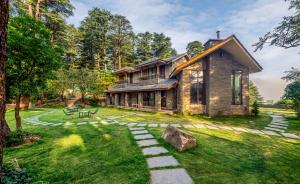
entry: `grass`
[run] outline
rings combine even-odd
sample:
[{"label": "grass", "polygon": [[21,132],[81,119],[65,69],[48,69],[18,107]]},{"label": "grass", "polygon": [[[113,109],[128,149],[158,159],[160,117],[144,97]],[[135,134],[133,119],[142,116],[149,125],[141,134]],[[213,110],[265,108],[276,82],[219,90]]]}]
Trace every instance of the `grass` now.
[{"label": "grass", "polygon": [[[56,127],[34,126],[23,124],[23,128],[32,133],[41,136],[41,140],[29,145],[25,145],[15,148],[6,148],[4,151],[6,161],[13,159],[17,159],[21,167],[26,168],[32,177],[34,182],[39,183],[110,183],[121,184],[134,183],[139,184],[144,183],[148,183],[149,179],[149,173],[146,166],[146,162],[141,153],[141,151],[134,142],[127,128],[123,127],[104,125],[106,124],[65,127]],[[49,109],[44,110],[32,111],[21,111],[22,118],[27,117],[48,111]],[[10,127],[15,127],[13,119],[13,111],[9,111],[6,116],[9,121]],[[42,118],[47,120],[48,115]]]},{"label": "grass", "polygon": [[294,140],[283,139],[274,137],[262,136],[245,133],[237,134],[233,134],[229,131],[223,131],[203,129],[199,130],[194,129],[190,131],[195,137],[197,141],[197,147],[184,152],[179,152],[161,139],[162,129],[155,128],[150,130],[155,136],[159,140],[160,144],[167,148],[176,158],[188,172],[196,183],[245,183],[249,184],[256,183],[300,183],[300,143]]}]

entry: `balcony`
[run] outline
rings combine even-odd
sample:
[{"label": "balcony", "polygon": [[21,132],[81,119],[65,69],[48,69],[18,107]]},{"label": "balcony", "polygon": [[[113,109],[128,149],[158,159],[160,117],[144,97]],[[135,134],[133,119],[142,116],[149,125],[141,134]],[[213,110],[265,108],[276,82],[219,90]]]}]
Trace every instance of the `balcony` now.
[{"label": "balcony", "polygon": [[138,78],[138,81],[133,82],[135,83],[130,83],[129,80],[123,80],[117,81],[117,84],[113,87],[116,88],[124,88],[130,86],[136,86],[141,85],[139,86],[147,85],[156,84],[164,81],[165,80],[165,76],[163,75],[155,75],[151,76],[145,76]]}]

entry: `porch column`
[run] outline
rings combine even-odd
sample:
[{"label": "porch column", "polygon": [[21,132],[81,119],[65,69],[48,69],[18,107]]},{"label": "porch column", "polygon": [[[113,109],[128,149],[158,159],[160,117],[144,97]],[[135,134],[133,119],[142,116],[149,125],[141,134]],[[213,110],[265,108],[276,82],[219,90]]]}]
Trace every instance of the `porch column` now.
[{"label": "porch column", "polygon": [[142,100],[143,100],[142,97],[142,92],[139,92],[138,95],[138,108],[142,108],[143,107],[142,103],[143,105]]},{"label": "porch column", "polygon": [[114,94],[114,105],[116,106],[120,105],[118,103],[118,94]]},{"label": "porch column", "polygon": [[125,107],[128,107],[129,105],[128,101],[129,97],[128,93],[125,93],[125,105],[124,103]]},{"label": "porch column", "polygon": [[161,91],[155,91],[155,109],[156,111],[160,111],[161,109]]},{"label": "porch column", "polygon": [[156,68],[156,78],[159,78],[159,73],[160,75],[159,70],[159,65],[157,63]]}]

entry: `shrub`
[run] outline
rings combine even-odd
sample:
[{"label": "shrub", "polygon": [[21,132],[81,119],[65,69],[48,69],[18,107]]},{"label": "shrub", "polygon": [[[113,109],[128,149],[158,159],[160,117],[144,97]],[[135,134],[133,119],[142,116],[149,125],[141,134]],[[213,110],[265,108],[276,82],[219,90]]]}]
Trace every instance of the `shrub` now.
[{"label": "shrub", "polygon": [[258,101],[254,101],[254,103],[252,105],[252,110],[251,111],[254,116],[257,116],[259,113],[259,106],[257,102]]},{"label": "shrub", "polygon": [[98,106],[100,101],[99,99],[93,98],[86,98],[85,100],[87,101],[89,105],[94,106]]},{"label": "shrub", "polygon": [[5,143],[6,146],[8,147],[20,145],[24,143],[26,139],[29,135],[29,133],[24,131],[18,130],[14,131],[12,131],[9,135]]},{"label": "shrub", "polygon": [[4,174],[3,181],[4,184],[27,184],[31,183],[31,179],[25,168],[20,168],[16,160],[15,161],[14,163],[7,163],[3,164],[3,170]]}]

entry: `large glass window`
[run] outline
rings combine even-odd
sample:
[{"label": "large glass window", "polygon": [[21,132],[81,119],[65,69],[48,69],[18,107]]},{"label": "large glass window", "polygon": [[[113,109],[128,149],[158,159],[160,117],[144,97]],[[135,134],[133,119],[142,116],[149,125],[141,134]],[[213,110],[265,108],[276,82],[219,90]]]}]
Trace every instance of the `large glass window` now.
[{"label": "large glass window", "polygon": [[233,104],[237,105],[242,104],[242,72],[240,71],[233,71],[231,77],[232,94],[232,104]]},{"label": "large glass window", "polygon": [[204,78],[203,71],[197,70],[194,70],[190,71],[190,78],[191,82],[190,95],[190,100],[191,104],[201,104],[199,103],[205,104],[205,91]]},{"label": "large glass window", "polygon": [[143,95],[143,106],[154,106],[155,104],[155,93],[153,92],[144,92]]}]

